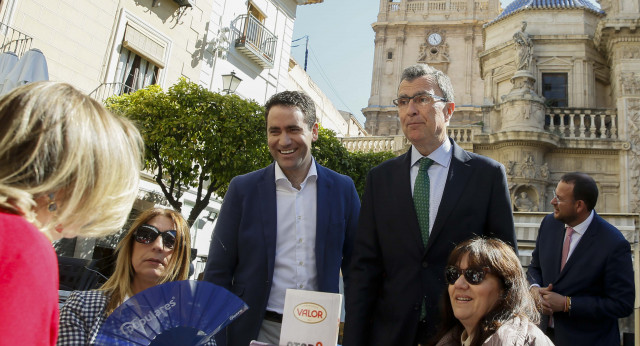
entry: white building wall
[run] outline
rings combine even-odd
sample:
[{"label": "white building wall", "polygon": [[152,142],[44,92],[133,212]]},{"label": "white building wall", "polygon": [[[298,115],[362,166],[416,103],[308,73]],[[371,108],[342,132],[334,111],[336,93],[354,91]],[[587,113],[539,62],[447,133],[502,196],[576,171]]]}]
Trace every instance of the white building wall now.
[{"label": "white building wall", "polygon": [[265,16],[264,26],[277,37],[273,68],[263,68],[253,61],[244,53],[236,48],[231,33],[223,34],[239,16],[248,14],[248,2],[244,1],[214,0],[212,13],[206,36],[209,41],[218,39],[224,34],[229,41],[217,46],[221,49],[215,50],[216,45],[208,45],[199,79],[200,83],[213,91],[219,92],[223,90],[222,81],[222,76],[234,72],[242,81],[235,93],[243,98],[252,99],[263,105],[272,94],[286,90],[288,85],[288,64],[290,53],[297,2],[290,0],[251,0],[252,4],[258,8]]},{"label": "white building wall", "polygon": [[168,42],[165,68],[160,70],[159,84],[164,87],[172,85],[182,76],[195,80],[200,72],[200,61],[192,59],[197,55],[199,41],[206,25],[205,14],[213,12],[210,3],[206,1],[195,1],[193,7],[185,11],[183,15],[178,17],[178,5],[172,1],[159,1],[160,6],[152,7],[152,0],[135,1],[131,0],[86,0],[82,1],[64,0],[15,0],[3,3],[1,16],[6,24],[33,38],[32,47],[40,49],[47,59],[50,80],[69,82],[85,92],[90,92],[103,83],[113,82],[114,71],[113,66],[120,48],[124,33],[123,28],[128,19],[137,22],[157,39]]},{"label": "white building wall", "polygon": [[340,137],[349,136],[349,125],[340,112],[300,65],[292,58],[289,63],[289,90],[295,90],[302,91],[309,95],[313,100],[316,106],[316,114],[318,123],[325,128],[333,130]]}]

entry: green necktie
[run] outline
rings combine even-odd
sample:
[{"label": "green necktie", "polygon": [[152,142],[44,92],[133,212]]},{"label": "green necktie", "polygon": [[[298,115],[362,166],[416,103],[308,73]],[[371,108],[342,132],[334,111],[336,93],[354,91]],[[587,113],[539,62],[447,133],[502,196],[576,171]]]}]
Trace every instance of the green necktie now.
[{"label": "green necktie", "polygon": [[416,211],[421,232],[423,245],[426,247],[429,237],[429,210],[430,182],[428,172],[428,168],[432,165],[434,161],[424,156],[420,161],[419,173],[418,174],[414,186],[413,198]]}]

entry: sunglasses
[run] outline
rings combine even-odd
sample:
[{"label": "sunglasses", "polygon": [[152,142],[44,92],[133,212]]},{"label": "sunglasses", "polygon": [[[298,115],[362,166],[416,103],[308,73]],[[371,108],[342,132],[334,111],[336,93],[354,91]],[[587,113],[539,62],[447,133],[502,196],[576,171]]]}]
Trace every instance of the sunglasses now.
[{"label": "sunglasses", "polygon": [[446,280],[450,285],[454,285],[455,283],[461,275],[464,275],[465,280],[472,285],[477,285],[481,283],[484,279],[489,268],[483,267],[471,267],[467,269],[461,269],[455,266],[447,266],[445,270],[445,274]]},{"label": "sunglasses", "polygon": [[163,232],[159,231],[156,227],[148,224],[142,224],[134,233],[134,239],[138,242],[144,244],[149,244],[153,242],[160,236],[162,237],[163,247],[167,249],[173,249],[175,245],[177,232],[176,230],[170,230]]}]

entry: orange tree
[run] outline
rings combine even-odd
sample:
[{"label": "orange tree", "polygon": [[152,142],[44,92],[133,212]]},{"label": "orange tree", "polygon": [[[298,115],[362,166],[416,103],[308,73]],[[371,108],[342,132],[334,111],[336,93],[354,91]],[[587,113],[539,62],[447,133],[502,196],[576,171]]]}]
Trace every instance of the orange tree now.
[{"label": "orange tree", "polygon": [[231,179],[237,175],[246,173],[265,166],[271,161],[266,145],[266,132],[264,128],[264,108],[255,102],[243,99],[235,95],[222,95],[208,90],[183,78],[165,92],[156,84],[129,94],[109,98],[105,103],[108,108],[131,119],[137,123],[145,140],[145,168],[153,174],[156,181],[170,205],[178,211],[182,209],[181,197],[187,189],[194,189],[196,200],[187,220],[191,226],[199,215],[207,206],[213,193],[221,197],[225,194]]}]

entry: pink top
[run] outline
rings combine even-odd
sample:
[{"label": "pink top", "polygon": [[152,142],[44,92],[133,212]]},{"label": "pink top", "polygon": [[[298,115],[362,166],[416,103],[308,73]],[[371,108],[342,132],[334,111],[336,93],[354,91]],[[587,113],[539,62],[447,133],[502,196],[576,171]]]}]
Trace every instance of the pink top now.
[{"label": "pink top", "polygon": [[51,243],[42,232],[20,216],[7,213],[0,211],[0,301],[2,306],[0,310],[0,346],[9,345],[56,345],[58,331],[58,272],[57,257]]}]

